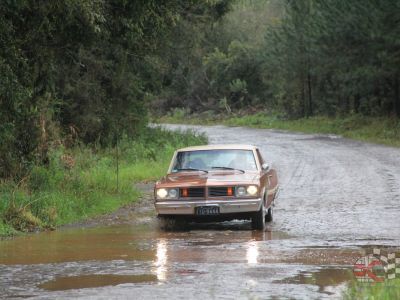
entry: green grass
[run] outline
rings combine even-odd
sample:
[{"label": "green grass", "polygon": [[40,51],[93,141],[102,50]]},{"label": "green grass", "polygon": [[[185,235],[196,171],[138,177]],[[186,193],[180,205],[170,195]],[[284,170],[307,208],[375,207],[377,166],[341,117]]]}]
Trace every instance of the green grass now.
[{"label": "green grass", "polygon": [[119,173],[117,189],[117,169],[116,148],[100,149],[90,149],[86,147],[76,147],[72,149],[66,149],[61,146],[51,150],[49,164],[45,166],[38,165],[33,167],[30,174],[17,183],[10,180],[0,182],[0,236],[8,236],[20,231],[27,231],[50,228],[110,212],[122,206],[137,200],[140,194],[134,187],[135,182],[156,180],[165,174],[170,160],[175,149],[186,146],[207,143],[206,138],[190,132],[173,133],[158,129],[148,129],[140,137],[135,140],[122,139],[119,148]]},{"label": "green grass", "polygon": [[400,120],[395,118],[371,117],[356,115],[332,118],[320,116],[293,120],[287,120],[279,117],[273,114],[261,113],[241,116],[237,115],[226,116],[207,114],[186,116],[181,113],[174,113],[156,121],[166,123],[180,123],[209,125],[220,124],[230,126],[244,126],[258,128],[278,129],[308,133],[335,134],[352,139],[398,147],[400,147]]},{"label": "green grass", "polygon": [[400,279],[396,279],[394,280],[387,280],[383,283],[378,283],[373,285],[371,284],[361,284],[355,281],[351,283],[348,289],[344,293],[343,298],[347,299],[378,300],[385,300],[400,299]]},{"label": "green grass", "polygon": [[5,236],[12,236],[18,234],[18,232],[11,226],[7,224],[4,224],[1,220],[0,222],[0,237]]}]

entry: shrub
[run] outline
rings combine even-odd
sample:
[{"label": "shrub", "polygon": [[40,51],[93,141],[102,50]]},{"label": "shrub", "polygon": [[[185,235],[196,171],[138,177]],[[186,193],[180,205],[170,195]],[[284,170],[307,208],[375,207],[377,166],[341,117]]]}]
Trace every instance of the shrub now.
[{"label": "shrub", "polygon": [[[173,153],[176,148],[206,143],[205,137],[191,132],[171,132],[158,128],[146,128],[133,140],[123,136],[118,148],[112,147],[101,149],[78,146],[72,149],[66,149],[60,146],[49,150],[50,159],[47,165],[35,165],[26,179],[17,184],[11,180],[0,182],[0,235],[8,234],[11,228],[21,231],[31,231],[40,228],[52,228],[56,226],[92,216],[109,212],[121,206],[136,200],[139,196],[139,192],[134,188],[134,183],[143,180],[155,180],[164,174]],[[119,174],[117,183],[117,160],[119,167]],[[65,157],[70,162],[75,162],[65,165]]]}]

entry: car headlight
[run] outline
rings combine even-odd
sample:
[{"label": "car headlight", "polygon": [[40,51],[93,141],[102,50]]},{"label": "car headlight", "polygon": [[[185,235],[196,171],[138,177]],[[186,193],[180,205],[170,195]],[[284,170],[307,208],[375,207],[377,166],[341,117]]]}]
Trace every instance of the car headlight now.
[{"label": "car headlight", "polygon": [[172,198],[173,199],[178,197],[178,190],[176,189],[169,189],[168,194],[168,198]]},{"label": "car headlight", "polygon": [[166,189],[162,188],[161,189],[157,189],[156,194],[157,194],[157,198],[162,199],[166,198],[168,194],[168,191]]},{"label": "car headlight", "polygon": [[235,192],[236,197],[244,197],[253,196],[257,195],[258,191],[258,187],[254,185],[249,185],[251,186],[240,186],[236,187]]},{"label": "car headlight", "polygon": [[251,185],[247,187],[247,193],[252,196],[256,195],[258,191],[258,190],[257,186],[253,185]]},{"label": "car headlight", "polygon": [[242,186],[238,187],[236,189],[236,196],[239,197],[246,196],[246,188]]},{"label": "car headlight", "polygon": [[174,188],[169,189],[161,188],[159,190],[158,188],[156,192],[157,198],[158,199],[174,199],[178,198],[178,193],[179,195],[178,189]]}]

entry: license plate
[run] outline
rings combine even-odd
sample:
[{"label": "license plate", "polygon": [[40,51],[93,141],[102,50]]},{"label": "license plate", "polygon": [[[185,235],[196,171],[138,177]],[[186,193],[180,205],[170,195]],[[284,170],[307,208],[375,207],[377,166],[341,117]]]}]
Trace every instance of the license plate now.
[{"label": "license plate", "polygon": [[196,215],[218,215],[220,213],[219,208],[218,206],[199,206],[201,207],[196,207]]}]

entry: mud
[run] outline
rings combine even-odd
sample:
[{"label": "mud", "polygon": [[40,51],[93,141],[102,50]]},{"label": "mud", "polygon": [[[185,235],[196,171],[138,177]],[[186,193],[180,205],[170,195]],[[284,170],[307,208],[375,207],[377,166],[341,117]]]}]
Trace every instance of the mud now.
[{"label": "mud", "polygon": [[400,149],[352,141],[336,136],[297,134],[282,131],[239,128],[182,126],[169,125],[169,129],[191,128],[205,132],[213,143],[249,143],[259,146],[265,158],[279,173],[281,190],[275,209],[274,221],[269,224],[265,232],[252,231],[249,222],[236,221],[213,224],[193,224],[180,231],[160,231],[152,206],[151,184],[141,186],[145,196],[140,202],[123,208],[116,212],[88,221],[68,226],[54,232],[38,233],[0,242],[0,298],[68,299],[72,298],[197,299],[223,298],[230,299],[309,299],[340,298],[349,280],[353,280],[352,265],[369,247],[400,247]]}]

